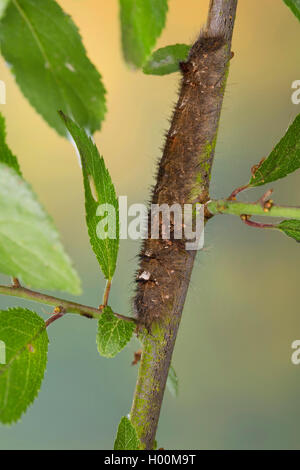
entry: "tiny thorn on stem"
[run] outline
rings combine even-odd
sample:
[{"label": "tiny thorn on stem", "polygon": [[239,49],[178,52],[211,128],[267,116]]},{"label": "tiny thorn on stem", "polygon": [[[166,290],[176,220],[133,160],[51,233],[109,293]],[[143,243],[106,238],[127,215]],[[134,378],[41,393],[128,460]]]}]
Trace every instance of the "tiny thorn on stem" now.
[{"label": "tiny thorn on stem", "polygon": [[54,322],[63,317],[66,313],[65,309],[63,307],[59,306],[55,307],[52,315],[45,323],[46,328],[47,328]]},{"label": "tiny thorn on stem", "polygon": [[235,200],[237,195],[243,191],[247,189],[248,189],[249,185],[249,184],[245,185],[244,185],[234,190],[228,198],[228,200]]},{"label": "tiny thorn on stem", "polygon": [[134,360],[133,360],[131,365],[133,366],[138,364],[140,362],[142,354],[142,349],[140,349],[134,353]]},{"label": "tiny thorn on stem", "polygon": [[251,216],[244,214],[243,213],[240,217],[243,222],[247,225],[256,228],[273,228],[276,227],[272,224],[266,224],[252,221],[250,218]]},{"label": "tiny thorn on stem", "polygon": [[15,288],[21,288],[21,285],[18,279],[19,278],[13,277],[12,280],[12,287]]}]

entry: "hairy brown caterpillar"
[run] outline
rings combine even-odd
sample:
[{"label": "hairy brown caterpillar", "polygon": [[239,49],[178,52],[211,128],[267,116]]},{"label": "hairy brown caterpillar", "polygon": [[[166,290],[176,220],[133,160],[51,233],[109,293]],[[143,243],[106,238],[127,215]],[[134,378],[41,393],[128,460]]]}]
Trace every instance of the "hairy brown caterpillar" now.
[{"label": "hairy brown caterpillar", "polygon": [[[205,203],[209,200],[208,191],[211,168],[214,153],[220,110],[222,103],[229,61],[231,54],[225,39],[221,37],[213,37],[203,32],[192,48],[186,62],[180,64],[183,77],[178,101],[167,137],[162,158],[158,166],[157,182],[153,191],[151,203],[172,205],[176,203],[181,205],[198,202]],[[185,301],[176,297],[181,290],[182,283],[189,282],[189,275],[192,269],[196,251],[186,251],[184,238],[179,240],[172,237],[173,224],[171,219],[171,234],[169,239],[145,239],[140,255],[140,265],[137,274],[137,288],[134,304],[134,309],[139,322],[150,330],[153,322],[178,305]],[[149,214],[149,229],[151,222],[151,215]]]}]

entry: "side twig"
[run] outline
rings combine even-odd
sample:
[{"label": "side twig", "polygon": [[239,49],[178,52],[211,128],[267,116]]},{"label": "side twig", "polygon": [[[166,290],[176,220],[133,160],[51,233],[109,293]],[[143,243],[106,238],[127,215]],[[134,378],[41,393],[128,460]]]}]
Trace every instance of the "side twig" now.
[{"label": "side twig", "polygon": [[[61,306],[66,313],[77,314],[87,318],[95,319],[99,319],[102,313],[99,309],[72,302],[51,296],[41,293],[30,290],[23,287],[18,287],[0,286],[0,294],[8,296],[19,297],[31,301],[54,306],[54,307]],[[133,318],[124,316],[118,313],[114,313],[116,317],[126,321],[133,321],[137,324],[137,320]]]},{"label": "side twig", "polygon": [[224,200],[211,200],[206,204],[206,208],[210,214],[214,215],[221,214],[228,214],[232,215],[241,216],[245,214],[249,216],[255,216],[274,217],[300,220],[300,207],[293,207],[279,206],[272,203],[268,204],[264,201],[263,205],[261,200],[255,203],[246,203],[238,201]]}]

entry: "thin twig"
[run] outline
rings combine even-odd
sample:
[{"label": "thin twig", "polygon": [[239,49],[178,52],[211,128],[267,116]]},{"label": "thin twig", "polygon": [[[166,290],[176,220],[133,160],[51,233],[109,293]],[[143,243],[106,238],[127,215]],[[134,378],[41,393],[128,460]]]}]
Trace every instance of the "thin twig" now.
[{"label": "thin twig", "polygon": [[237,195],[243,191],[249,188],[249,184],[242,186],[234,190],[228,198],[228,200],[235,200]]},{"label": "thin twig", "polygon": [[[78,314],[84,317],[96,319],[100,318],[102,313],[96,308],[72,302],[37,292],[22,287],[18,288],[19,287],[0,286],[0,294],[10,296],[22,298],[27,300],[49,305],[51,305],[55,307],[60,306],[64,309],[66,313]],[[114,315],[120,319],[127,321],[133,321],[137,324],[137,320],[133,318],[124,316],[115,312]]]},{"label": "thin twig", "polygon": [[254,203],[246,203],[238,201],[222,200],[211,200],[206,204],[206,208],[212,215],[223,214],[227,214],[239,216],[246,214],[249,216],[254,216],[275,217],[300,220],[300,207],[293,207],[281,206],[275,205],[271,200],[265,201],[262,205],[261,200]]},{"label": "thin twig", "polygon": [[270,228],[275,228],[275,225],[273,224],[268,224],[257,222],[250,220],[250,216],[246,215],[241,215],[240,217],[243,222],[247,225],[255,228],[259,228],[263,229]]}]

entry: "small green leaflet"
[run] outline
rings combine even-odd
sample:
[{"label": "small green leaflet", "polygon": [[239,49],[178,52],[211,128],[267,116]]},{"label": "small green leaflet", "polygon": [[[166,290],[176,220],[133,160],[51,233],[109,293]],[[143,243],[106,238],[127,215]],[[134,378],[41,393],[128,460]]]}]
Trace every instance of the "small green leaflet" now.
[{"label": "small green leaflet", "polygon": [[299,21],[300,19],[300,0],[284,0],[285,3],[291,10],[298,19]]},{"label": "small green leaflet", "polygon": [[6,358],[6,364],[0,366],[0,423],[9,424],[18,421],[22,415],[38,395],[44,375],[47,361],[48,339],[44,321],[34,312],[21,308],[16,308],[5,311],[0,311],[0,340],[5,344]]},{"label": "small green leaflet", "polygon": [[0,273],[19,278],[27,287],[67,291],[74,294],[81,293],[80,281],[72,266],[69,258],[64,251],[57,231],[52,221],[38,201],[31,188],[20,175],[17,161],[8,148],[4,140],[5,134],[4,120],[1,116],[0,121]]},{"label": "small green leaflet", "polygon": [[299,220],[295,220],[291,219],[293,220],[286,220],[280,223],[277,227],[279,229],[285,233],[285,234],[294,239],[298,242],[300,242],[300,222]]},{"label": "small green leaflet", "polygon": [[175,370],[172,365],[170,367],[168,376],[167,381],[167,386],[171,394],[175,397],[179,396],[178,395],[178,378],[176,373]]},{"label": "small green leaflet", "polygon": [[138,68],[141,68],[150,54],[165,25],[168,8],[168,4],[167,0],[120,0],[120,12],[122,35],[122,43],[125,60],[130,64]]},{"label": "small green leaflet", "polygon": [[114,450],[140,450],[141,444],[138,438],[136,430],[130,421],[127,417],[123,417],[120,422],[116,438],[114,445]]},{"label": "small green leaflet", "polygon": [[151,56],[143,67],[143,71],[145,74],[160,75],[164,75],[179,71],[179,63],[186,60],[188,56],[190,49],[190,45],[180,44],[175,44],[156,50]]},{"label": "small green leaflet", "polygon": [[260,165],[251,179],[249,185],[252,187],[258,186],[269,183],[284,177],[300,168],[300,113],[289,128],[285,135],[277,145],[266,160]]},{"label": "small green leaflet", "polygon": [[107,358],[113,358],[122,350],[131,339],[135,328],[135,323],[130,321],[126,321],[116,317],[110,307],[106,307],[103,311],[98,323],[97,344],[98,350],[101,355]]},{"label": "small green leaflet", "polygon": [[119,207],[114,186],[103,159],[99,154],[97,148],[90,138],[87,136],[86,132],[61,112],[59,113],[75,142],[81,157],[85,194],[86,220],[91,244],[106,279],[111,280],[115,272],[119,246]]},{"label": "small green leaflet", "polygon": [[105,97],[105,91],[99,74],[92,63],[88,59],[77,28],[71,19],[54,0],[11,0],[0,23],[0,42],[1,52],[5,59],[12,67],[12,71],[21,90],[30,103],[59,134],[66,135],[66,130],[57,114],[57,109],[63,109],[71,115],[78,123],[92,134],[99,128],[106,112]]}]

